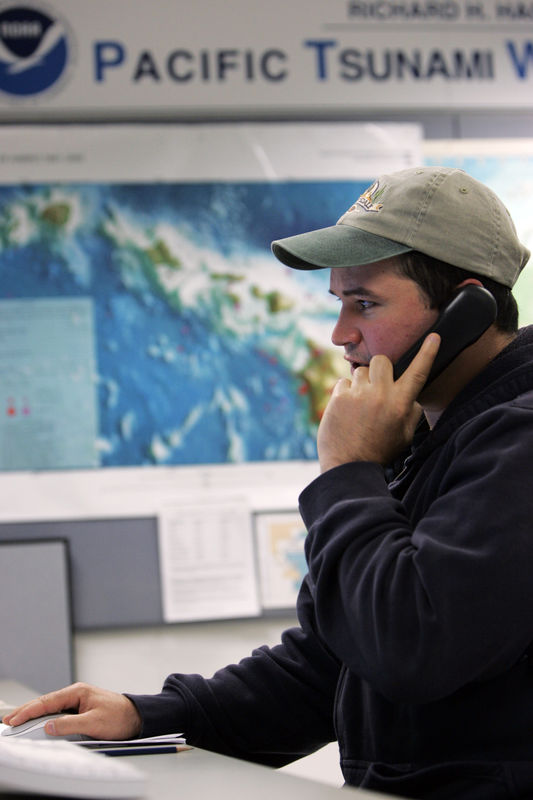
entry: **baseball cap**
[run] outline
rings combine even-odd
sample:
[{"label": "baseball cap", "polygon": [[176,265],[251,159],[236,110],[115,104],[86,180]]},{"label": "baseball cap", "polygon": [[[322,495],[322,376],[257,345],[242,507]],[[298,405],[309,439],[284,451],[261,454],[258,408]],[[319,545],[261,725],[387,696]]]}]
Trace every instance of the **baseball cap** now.
[{"label": "baseball cap", "polygon": [[513,221],[505,206],[493,191],[460,169],[440,166],[411,168],[379,176],[338,221],[335,225],[274,241],[271,249],[280,262],[297,269],[313,269],[354,266],[368,264],[415,250],[473,273],[488,277],[511,288],[530,257],[530,251],[519,241]]}]

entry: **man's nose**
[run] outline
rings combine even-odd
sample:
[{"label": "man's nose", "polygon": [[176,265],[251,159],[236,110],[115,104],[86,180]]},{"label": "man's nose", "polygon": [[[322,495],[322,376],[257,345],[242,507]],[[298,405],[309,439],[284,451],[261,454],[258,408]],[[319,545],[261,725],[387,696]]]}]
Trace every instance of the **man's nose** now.
[{"label": "man's nose", "polygon": [[332,332],[331,339],[332,343],[336,346],[343,346],[347,344],[358,344],[361,340],[362,336],[360,331],[356,324],[349,317],[345,312],[341,311],[336,324]]}]

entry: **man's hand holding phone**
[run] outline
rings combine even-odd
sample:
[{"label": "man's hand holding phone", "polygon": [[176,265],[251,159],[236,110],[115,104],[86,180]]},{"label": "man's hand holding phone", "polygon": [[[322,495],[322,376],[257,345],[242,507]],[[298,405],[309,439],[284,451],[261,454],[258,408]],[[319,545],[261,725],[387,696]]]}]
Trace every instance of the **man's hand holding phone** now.
[{"label": "man's hand holding phone", "polygon": [[388,464],[410,444],[422,410],[416,400],[425,384],[440,346],[440,336],[431,332],[425,339],[419,351],[403,374],[394,382],[392,362],[384,355],[373,356],[368,367],[357,367],[351,380],[343,378],[337,382],[320,424],[317,441],[319,461],[322,472],[345,463],[356,461],[372,461],[384,465]]}]

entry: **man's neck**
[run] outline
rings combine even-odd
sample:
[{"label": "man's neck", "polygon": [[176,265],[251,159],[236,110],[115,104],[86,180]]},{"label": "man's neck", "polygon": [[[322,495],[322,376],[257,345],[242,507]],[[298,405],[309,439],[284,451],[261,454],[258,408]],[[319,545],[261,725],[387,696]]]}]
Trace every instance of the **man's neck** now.
[{"label": "man's neck", "polygon": [[446,408],[465,386],[471,381],[504,349],[509,345],[516,335],[502,332],[491,326],[488,331],[473,344],[464,350],[441,375],[432,382],[422,393],[419,400],[430,428],[433,428]]}]

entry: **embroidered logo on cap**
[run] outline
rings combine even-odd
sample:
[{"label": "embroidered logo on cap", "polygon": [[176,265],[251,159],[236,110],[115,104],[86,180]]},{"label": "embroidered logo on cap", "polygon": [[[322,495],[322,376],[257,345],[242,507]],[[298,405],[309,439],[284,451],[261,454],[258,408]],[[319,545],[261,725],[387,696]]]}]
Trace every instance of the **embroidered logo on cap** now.
[{"label": "embroidered logo on cap", "polygon": [[355,204],[350,207],[347,213],[354,211],[359,213],[366,212],[370,212],[377,213],[382,209],[383,205],[379,201],[385,189],[380,187],[378,179],[359,197]]}]

